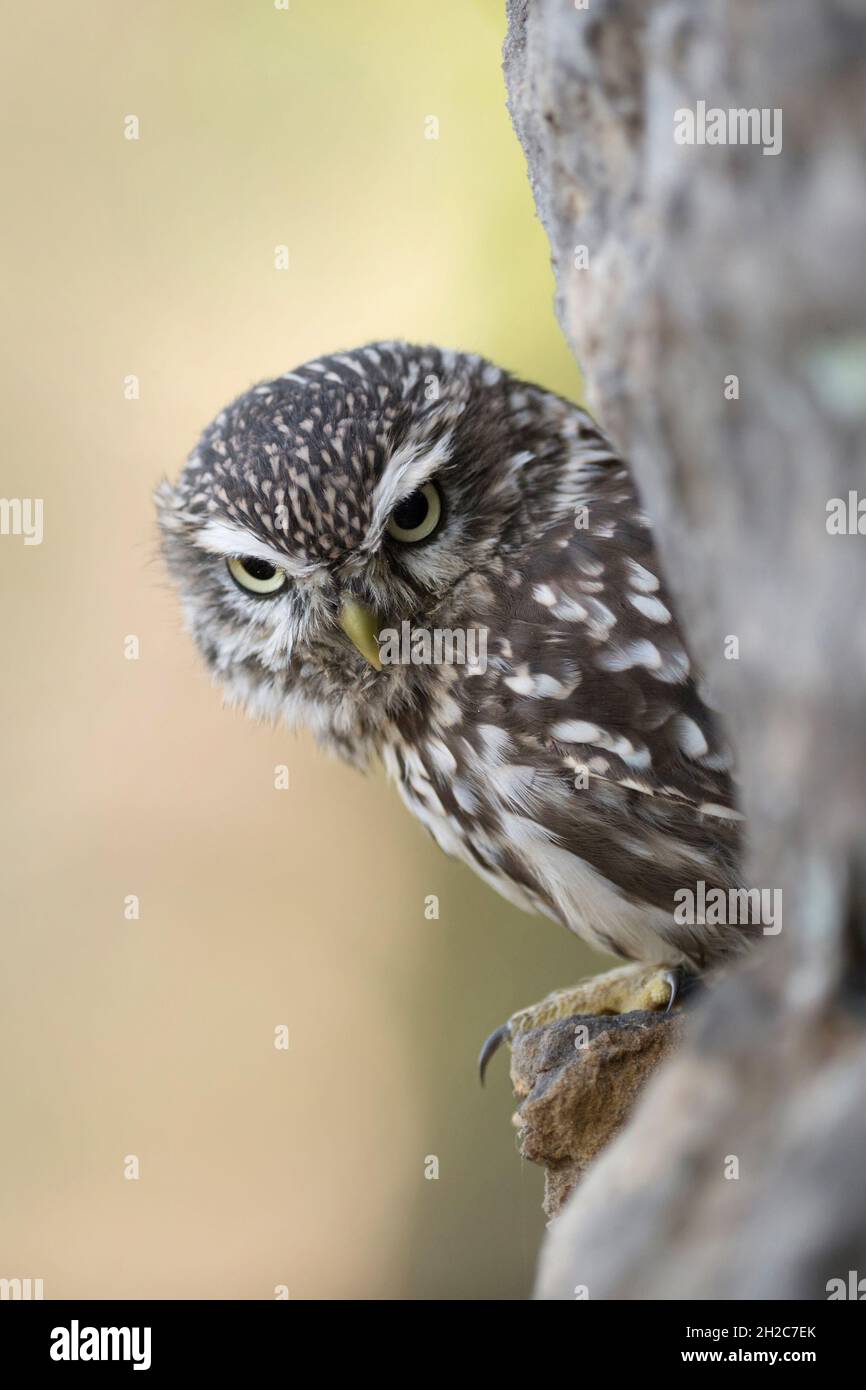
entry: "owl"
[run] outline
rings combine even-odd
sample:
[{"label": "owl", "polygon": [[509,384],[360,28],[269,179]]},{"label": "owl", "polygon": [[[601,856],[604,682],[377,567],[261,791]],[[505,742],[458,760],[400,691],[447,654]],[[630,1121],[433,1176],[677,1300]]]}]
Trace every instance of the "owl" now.
[{"label": "owl", "polygon": [[380,759],[409,807],[446,853],[462,860],[511,902],[560,922],[598,949],[649,965],[698,973],[741,947],[747,931],[677,918],[674,894],[696,882],[725,890],[739,885],[740,817],[734,802],[729,753],[689,653],[629,469],[585,410],[474,355],[396,342],[381,342],[308,363],[245,392],[207,427],[176,483],[163,482],[156,495],[164,552],[179,590],[187,625],[227,699],[255,715],[306,726],[323,746],[360,769]]}]

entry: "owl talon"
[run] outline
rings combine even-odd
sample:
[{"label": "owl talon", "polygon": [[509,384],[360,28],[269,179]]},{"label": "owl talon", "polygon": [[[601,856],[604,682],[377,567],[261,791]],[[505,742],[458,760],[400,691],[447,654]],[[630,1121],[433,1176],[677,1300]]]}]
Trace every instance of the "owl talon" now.
[{"label": "owl talon", "polygon": [[701,989],[702,981],[700,977],[682,966],[677,966],[664,971],[663,977],[670,987],[670,997],[665,1012],[670,1012],[675,1004],[680,1005],[691,1002],[693,994]]},{"label": "owl talon", "polygon": [[677,968],[664,971],[663,976],[664,980],[669,984],[670,990],[670,997],[664,1012],[669,1013],[673,1008],[679,996],[682,983],[682,972]]},{"label": "owl talon", "polygon": [[478,1067],[480,1083],[484,1085],[486,1071],[489,1063],[504,1041],[510,1040],[511,1032],[511,1025],[509,1021],[498,1028],[487,1038],[481,1049],[478,1060]]},{"label": "owl talon", "polygon": [[690,992],[697,978],[681,967],[662,968],[637,964],[624,966],[590,978],[569,989],[555,991],[538,1003],[515,1012],[507,1022],[491,1034],[482,1047],[478,1064],[482,1085],[490,1061],[504,1042],[511,1043],[522,1034],[565,1018],[583,1015],[615,1015],[640,1010],[667,1013]]}]

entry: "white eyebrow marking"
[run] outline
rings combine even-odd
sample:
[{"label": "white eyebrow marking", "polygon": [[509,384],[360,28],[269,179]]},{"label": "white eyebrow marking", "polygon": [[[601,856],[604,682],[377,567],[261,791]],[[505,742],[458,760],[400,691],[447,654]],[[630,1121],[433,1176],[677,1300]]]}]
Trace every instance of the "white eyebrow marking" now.
[{"label": "white eyebrow marking", "polygon": [[307,577],[321,567],[317,564],[299,560],[271,546],[244,528],[227,522],[211,519],[195,534],[194,544],[202,550],[228,558],[249,556],[263,560],[284,571],[292,578]]},{"label": "white eyebrow marking", "polygon": [[439,441],[425,450],[424,446],[410,441],[401,446],[391,456],[384,472],[373,492],[373,508],[371,520],[362,544],[362,549],[369,549],[377,545],[389,517],[395,506],[419,488],[451,458],[452,432],[448,430]]}]

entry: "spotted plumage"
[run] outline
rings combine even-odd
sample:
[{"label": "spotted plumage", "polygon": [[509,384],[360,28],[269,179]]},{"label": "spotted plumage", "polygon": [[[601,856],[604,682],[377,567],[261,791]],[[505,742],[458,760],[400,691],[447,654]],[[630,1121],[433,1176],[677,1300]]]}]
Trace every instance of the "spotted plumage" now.
[{"label": "spotted plumage", "polygon": [[[447,852],[463,859],[509,899],[559,920],[592,943],[631,959],[703,967],[741,942],[739,929],[674,922],[674,892],[698,881],[725,889],[738,885],[738,825],[725,743],[700,688],[628,469],[590,417],[571,403],[509,375],[479,357],[397,343],[380,343],[306,364],[241,396],[207,428],[176,484],[163,483],[157,496],[165,553],[180,590],[189,627],[228,697],[254,713],[309,726],[324,745],[360,767],[379,755],[411,808]],[[365,614],[379,628],[485,633],[485,662],[377,665],[376,647],[363,637]]]}]

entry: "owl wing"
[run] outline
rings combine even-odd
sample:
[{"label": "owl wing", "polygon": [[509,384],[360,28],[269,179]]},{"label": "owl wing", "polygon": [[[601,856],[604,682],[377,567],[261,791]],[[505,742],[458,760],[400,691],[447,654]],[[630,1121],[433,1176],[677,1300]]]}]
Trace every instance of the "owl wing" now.
[{"label": "owl wing", "polygon": [[[576,856],[632,904],[653,908],[665,938],[695,961],[726,951],[706,928],[676,927],[673,918],[676,891],[702,880],[708,887],[737,887],[741,817],[734,803],[730,755],[719,721],[700,692],[699,683],[658,564],[651,534],[622,467],[610,470],[586,517],[579,512],[543,532],[524,554],[518,571],[506,576],[491,609],[487,678],[477,679],[474,721],[480,729],[502,730],[497,756],[504,767],[488,775],[487,805],[511,794],[520,813],[540,824],[556,846]],[[499,856],[498,868],[537,896],[540,887],[531,854],[514,850]],[[609,945],[627,955],[614,934]]]},{"label": "owl wing", "polygon": [[698,813],[730,821],[738,820],[731,777],[732,759],[718,718],[708,704],[676,618],[673,602],[666,588],[647,526],[612,507],[596,518],[593,531],[582,531],[566,524],[555,528],[529,554],[508,620],[510,674],[505,674],[505,688],[534,702],[521,708],[536,736],[582,762],[595,776],[691,806]]}]

